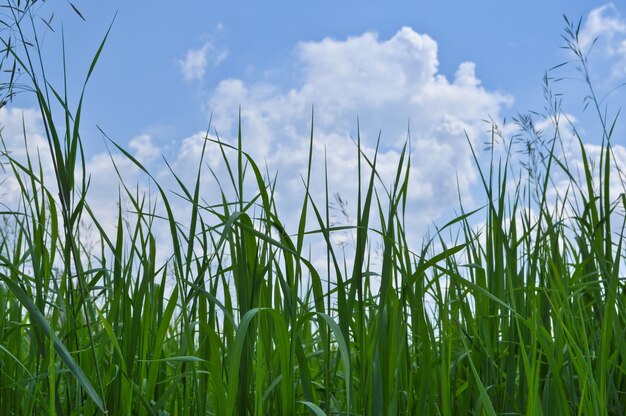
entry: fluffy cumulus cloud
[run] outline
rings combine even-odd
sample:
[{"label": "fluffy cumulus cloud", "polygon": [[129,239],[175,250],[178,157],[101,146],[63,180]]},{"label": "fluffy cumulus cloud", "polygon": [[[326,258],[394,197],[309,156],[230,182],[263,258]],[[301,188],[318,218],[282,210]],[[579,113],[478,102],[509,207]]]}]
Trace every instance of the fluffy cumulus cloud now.
[{"label": "fluffy cumulus cloud", "polygon": [[[372,157],[378,143],[377,167],[383,184],[389,186],[395,176],[401,151],[410,130],[411,167],[406,221],[414,243],[433,221],[441,223],[457,207],[459,191],[467,208],[472,202],[472,186],[477,184],[477,174],[468,140],[477,148],[481,148],[488,126],[483,120],[490,117],[497,121],[512,102],[512,97],[483,85],[472,62],[461,62],[451,77],[439,72],[437,44],[435,40],[410,28],[403,28],[386,40],[370,32],[345,39],[325,39],[300,43],[294,51],[295,82],[289,86],[224,78],[210,93],[207,99],[212,113],[213,126],[222,140],[233,143],[237,138],[238,116],[241,107],[243,147],[272,178],[277,173],[276,198],[278,211],[289,232],[293,232],[304,195],[303,177],[306,173],[312,112],[314,108],[312,194],[318,204],[324,205],[324,157],[327,162],[330,193],[341,197],[330,203],[336,208],[332,214],[335,222],[354,223],[356,203],[358,155],[355,140],[359,134],[364,153]],[[149,135],[139,135],[128,141],[127,148],[134,157],[149,169],[166,191],[181,193],[170,169],[191,189],[198,178],[203,182],[203,199],[209,204],[219,203],[222,190],[229,197],[233,195],[228,169],[217,146],[209,143],[205,150],[203,171],[198,174],[198,166],[205,143],[206,132],[200,131],[163,148]],[[157,194],[154,185],[131,161],[114,152],[113,157],[106,153],[89,156],[86,168],[91,176],[90,203],[105,229],[113,233],[116,223],[119,184],[116,169],[130,190],[149,195],[154,201]],[[23,125],[27,131],[29,150],[42,149],[46,173],[52,175],[39,111],[0,108],[3,141],[16,157],[24,158]],[[582,30],[582,41],[591,44],[592,35],[609,27],[615,41],[626,32],[613,7],[609,5],[591,12]],[[214,47],[205,45],[180,63],[189,81],[202,78]],[[18,194],[17,182],[8,175],[0,179],[0,198],[5,204]],[[172,210],[183,222],[190,208],[189,204],[171,193]],[[573,144],[565,153],[574,165],[581,163]],[[615,146],[616,160],[626,160],[626,148]],[[351,244],[352,235],[336,235],[336,243]],[[599,150],[591,144],[586,147],[590,156],[599,157]],[[167,224],[155,224],[155,231],[167,234]],[[160,247],[162,258],[167,256],[168,247]],[[169,167],[162,164],[161,153],[169,160]],[[218,187],[213,180],[213,174],[220,180]],[[607,26],[601,23],[607,19],[612,23]],[[624,192],[616,188],[613,193]]]},{"label": "fluffy cumulus cloud", "polygon": [[[279,182],[278,195],[288,207],[294,194],[303,190],[300,176],[306,167],[311,110],[314,106],[314,146],[315,152],[314,177],[321,178],[324,150],[327,154],[331,189],[341,194],[346,200],[355,202],[357,151],[353,140],[356,136],[358,115],[362,145],[366,153],[372,156],[380,133],[379,170],[386,185],[390,184],[395,174],[401,148],[407,138],[407,127],[410,122],[412,162],[409,195],[413,219],[417,227],[422,227],[457,205],[459,188],[466,198],[470,198],[469,187],[475,180],[475,171],[467,138],[475,143],[481,140],[486,126],[482,120],[490,116],[498,119],[503,108],[513,102],[511,97],[483,86],[472,62],[462,62],[451,80],[439,72],[437,42],[430,37],[405,26],[389,39],[379,39],[376,33],[368,33],[342,40],[328,38],[315,42],[301,42],[296,49],[299,83],[290,89],[266,83],[248,84],[238,79],[226,79],[219,84],[209,99],[215,128],[224,136],[233,137],[237,124],[238,109],[241,105],[244,145],[258,160],[266,161],[270,171],[278,171]],[[323,188],[317,183],[320,194]]]},{"label": "fluffy cumulus cloud", "polygon": [[[348,217],[337,221],[354,222],[356,204],[358,155],[355,141],[359,133],[364,153],[371,157],[380,139],[377,166],[383,185],[389,186],[395,176],[401,151],[410,130],[411,165],[407,223],[416,239],[430,225],[457,206],[459,189],[467,203],[471,200],[471,186],[476,183],[476,173],[468,139],[474,144],[482,143],[487,126],[483,120],[489,117],[499,119],[504,108],[512,103],[512,97],[483,86],[472,62],[462,62],[452,77],[439,73],[437,42],[429,36],[405,27],[386,40],[371,32],[345,39],[326,39],[299,43],[294,52],[295,82],[290,86],[258,82],[247,83],[240,79],[224,79],[211,91],[208,101],[212,114],[213,125],[221,138],[232,143],[236,138],[239,108],[241,108],[244,147],[259,165],[272,176],[277,173],[276,199],[280,216],[288,227],[293,226],[304,196],[302,176],[306,174],[312,109],[314,113],[312,192],[317,203],[324,205],[324,156],[327,160],[330,194],[340,194]],[[198,175],[198,164],[206,132],[201,131],[181,140],[173,150],[163,150],[147,135],[136,136],[128,144],[129,151],[142,163],[149,167],[165,189],[176,190],[177,186],[168,169],[161,164],[160,153],[165,153],[173,170],[190,188]],[[95,155],[88,160],[88,168],[92,175],[91,202],[113,229],[117,188],[109,155]],[[190,80],[201,79],[215,49],[206,43],[202,48],[189,52],[180,63],[184,76]],[[204,160],[218,178],[226,193],[229,187],[228,170],[216,145],[209,145]],[[113,156],[127,185],[143,180],[143,191],[151,189],[145,177],[129,161]],[[206,185],[203,197],[210,203],[219,203],[219,188],[211,181],[212,175],[206,168],[199,176]],[[182,202],[174,211],[183,216],[190,204]]]}]

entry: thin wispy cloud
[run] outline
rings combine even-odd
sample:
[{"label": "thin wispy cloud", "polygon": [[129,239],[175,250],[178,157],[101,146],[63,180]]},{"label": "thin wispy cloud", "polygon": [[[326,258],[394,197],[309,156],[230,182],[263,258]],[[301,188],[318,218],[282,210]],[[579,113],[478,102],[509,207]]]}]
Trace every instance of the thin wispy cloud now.
[{"label": "thin wispy cloud", "polygon": [[626,77],[626,21],[620,14],[618,10],[612,2],[591,10],[586,17],[579,33],[579,39],[580,45],[584,53],[591,52],[594,59],[603,62],[596,66],[601,69],[604,67],[610,68],[610,75],[612,79]]},{"label": "thin wispy cloud", "polygon": [[207,68],[211,66],[215,67],[225,60],[228,56],[228,50],[216,47],[211,40],[206,40],[202,46],[196,49],[189,49],[186,51],[185,58],[178,61],[179,66],[184,79],[189,82],[202,80],[204,78]]},{"label": "thin wispy cloud", "polygon": [[590,47],[596,38],[603,37],[607,40],[612,41],[626,34],[626,23],[621,17],[617,9],[611,2],[602,6],[596,8],[589,12],[580,31],[579,36],[580,45],[584,51]]}]

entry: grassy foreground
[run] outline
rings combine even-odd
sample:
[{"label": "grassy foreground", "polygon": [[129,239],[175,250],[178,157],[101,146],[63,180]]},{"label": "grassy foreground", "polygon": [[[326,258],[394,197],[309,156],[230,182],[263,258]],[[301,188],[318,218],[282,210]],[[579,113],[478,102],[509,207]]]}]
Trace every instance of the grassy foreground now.
[{"label": "grassy foreground", "polygon": [[[222,153],[231,176],[222,185],[231,189],[238,198],[204,202],[199,189],[207,169],[201,161],[195,183],[180,182],[175,196],[155,182],[160,197],[158,207],[128,185],[119,197],[131,202],[132,213],[118,211],[116,233],[109,235],[87,202],[88,174],[85,170],[80,131],[82,96],[75,108],[68,101],[65,84],[58,90],[48,83],[39,64],[38,43],[26,43],[20,25],[29,25],[28,4],[10,10],[15,19],[14,43],[5,46],[6,62],[15,62],[28,91],[38,99],[55,175],[45,176],[38,154],[19,161],[5,148],[0,156],[8,176],[19,181],[20,206],[0,209],[0,413],[8,415],[260,415],[329,414],[380,415],[515,415],[622,415],[626,413],[626,301],[620,268],[624,259],[624,195],[614,201],[609,191],[617,182],[611,145],[612,126],[599,115],[604,127],[601,156],[592,168],[582,139],[576,135],[583,174],[573,171],[559,154],[562,115],[558,103],[549,98],[554,136],[544,142],[534,137],[527,172],[510,187],[514,167],[509,162],[514,142],[506,143],[503,160],[480,170],[486,206],[472,213],[463,211],[420,248],[408,247],[405,213],[411,152],[403,151],[393,188],[386,190],[377,185],[376,160],[360,153],[355,247],[347,257],[331,242],[331,235],[346,228],[331,226],[329,200],[315,201],[308,192],[313,155],[303,184],[306,190],[299,223],[283,224],[273,199],[274,183],[265,179],[255,161],[243,150],[241,129],[236,145],[207,139],[205,149]],[[308,240],[316,238],[325,242],[327,267],[315,268],[308,256]],[[585,72],[587,62],[577,45],[576,26],[567,25],[568,44]],[[565,195],[554,204],[552,179],[556,174],[570,179]],[[382,261],[376,268],[370,265],[372,241],[382,241]],[[183,197],[191,214],[176,218],[171,201]],[[156,252],[161,243],[173,249],[168,262],[159,265]],[[153,231],[157,221],[169,224],[168,241]],[[83,221],[93,225],[88,238],[99,244],[86,248]],[[5,93],[13,93],[14,79],[3,85]],[[257,186],[243,190],[247,174]],[[131,155],[118,146],[119,152],[143,169]],[[100,55],[101,45],[86,78],[85,85]],[[529,119],[519,121],[534,134]]]}]

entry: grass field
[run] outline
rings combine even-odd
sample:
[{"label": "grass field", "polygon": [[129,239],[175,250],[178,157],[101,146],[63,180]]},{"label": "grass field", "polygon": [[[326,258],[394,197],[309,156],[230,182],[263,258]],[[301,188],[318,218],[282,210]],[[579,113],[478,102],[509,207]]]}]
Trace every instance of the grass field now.
[{"label": "grass field", "polygon": [[[485,206],[467,213],[459,203],[458,216],[436,230],[422,246],[411,247],[405,218],[416,213],[406,209],[411,152],[403,151],[393,186],[387,190],[379,183],[375,157],[360,154],[355,181],[362,185],[356,197],[357,226],[331,225],[329,189],[325,199],[302,198],[299,222],[283,224],[274,199],[274,185],[242,145],[242,134],[232,143],[207,138],[204,151],[220,152],[231,176],[219,184],[224,198],[206,203],[200,190],[208,169],[201,161],[196,180],[170,192],[154,181],[159,201],[150,200],[120,178],[121,199],[131,204],[130,212],[118,211],[116,232],[109,234],[87,201],[88,181],[81,139],[82,96],[78,103],[68,103],[67,86],[47,83],[37,44],[24,45],[21,28],[31,25],[25,10],[13,9],[15,21],[3,68],[20,68],[20,86],[11,77],[1,85],[7,98],[18,89],[37,98],[55,176],[45,175],[39,155],[31,151],[27,159],[14,158],[6,147],[0,154],[6,176],[19,184],[20,204],[0,210],[0,413],[8,415],[273,415],[277,414],[430,415],[622,415],[626,413],[626,299],[621,268],[623,261],[625,195],[611,190],[624,188],[612,148],[613,120],[606,119],[589,84],[590,110],[597,109],[603,135],[598,159],[590,162],[584,142],[568,122],[546,79],[548,137],[539,137],[528,116],[517,119],[523,133],[514,140],[495,137],[489,166],[478,162]],[[576,26],[568,22],[565,37],[583,75],[587,74],[586,59],[578,47]],[[307,248],[313,238],[323,242],[325,267],[315,266]],[[561,152],[565,135],[572,136],[579,165],[570,165]],[[338,249],[331,236],[347,229],[355,235],[355,245]],[[177,218],[171,208],[173,199],[184,198],[191,214]],[[149,174],[131,154],[111,141],[110,146]],[[161,263],[156,253],[160,246],[172,247],[171,257]],[[308,192],[314,160],[311,152],[303,186]],[[372,263],[373,245],[380,241],[382,254],[377,266]],[[520,146],[527,150],[524,166],[512,160]],[[154,234],[156,222],[168,224],[168,236]],[[87,83],[104,44],[104,40],[85,78]],[[315,139],[312,120],[311,148]]]}]

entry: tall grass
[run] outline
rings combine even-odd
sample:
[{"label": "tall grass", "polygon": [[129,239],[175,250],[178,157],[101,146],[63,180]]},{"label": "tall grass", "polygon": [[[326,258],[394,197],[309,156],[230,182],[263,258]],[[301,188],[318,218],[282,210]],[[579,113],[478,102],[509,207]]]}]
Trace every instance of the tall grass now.
[{"label": "tall grass", "polygon": [[[8,9],[14,20],[12,43],[5,37],[5,64],[14,62],[41,111],[54,177],[45,174],[39,153],[20,161],[5,147],[2,156],[7,175],[19,184],[20,204],[1,211],[0,244],[0,410],[7,415],[39,414],[182,415],[350,414],[363,415],[625,414],[626,364],[624,291],[620,268],[623,262],[624,195],[615,201],[609,190],[616,174],[611,142],[614,124],[598,112],[602,125],[602,156],[594,168],[588,159],[583,139],[574,131],[582,166],[581,176],[560,155],[563,114],[545,81],[554,136],[544,140],[527,115],[518,119],[529,154],[526,172],[518,176],[513,159],[517,141],[505,141],[501,159],[495,139],[488,167],[477,162],[486,205],[469,213],[463,209],[419,248],[410,247],[405,218],[416,213],[407,209],[411,156],[408,147],[403,148],[392,187],[380,186],[376,157],[359,151],[357,221],[353,227],[331,225],[328,184],[323,202],[311,197],[313,159],[314,130],[311,121],[310,150],[298,223],[283,224],[274,199],[274,186],[243,147],[244,125],[233,144],[207,136],[194,182],[186,184],[172,171],[179,187],[173,195],[154,180],[159,202],[139,193],[121,177],[116,232],[110,234],[88,203],[89,181],[81,140],[82,93],[74,107],[68,100],[68,79],[58,90],[47,80],[37,41],[23,35],[31,20],[29,1]],[[201,190],[206,171],[204,155],[207,150],[221,152],[229,176],[219,184],[221,199],[205,203]],[[317,237],[325,243],[326,268],[315,267],[308,255],[307,241]],[[332,235],[348,228],[355,233],[354,251],[346,256],[332,243]],[[565,36],[585,75],[586,58],[578,46],[578,28],[568,21]],[[382,264],[373,266],[370,247],[377,238],[382,242]],[[150,172],[125,149],[111,140],[111,146],[150,176]],[[173,198],[183,198],[190,212],[183,217],[174,215]],[[553,199],[554,177],[567,176],[569,186]],[[171,248],[171,257],[161,264],[156,253],[160,244]],[[90,250],[85,244],[84,221],[93,225],[88,237],[99,243]],[[104,45],[102,41],[85,78],[84,89]],[[16,86],[13,76],[3,87],[9,98]],[[167,223],[169,235],[156,234],[156,223]],[[122,212],[122,198],[130,202],[131,212]]]}]

